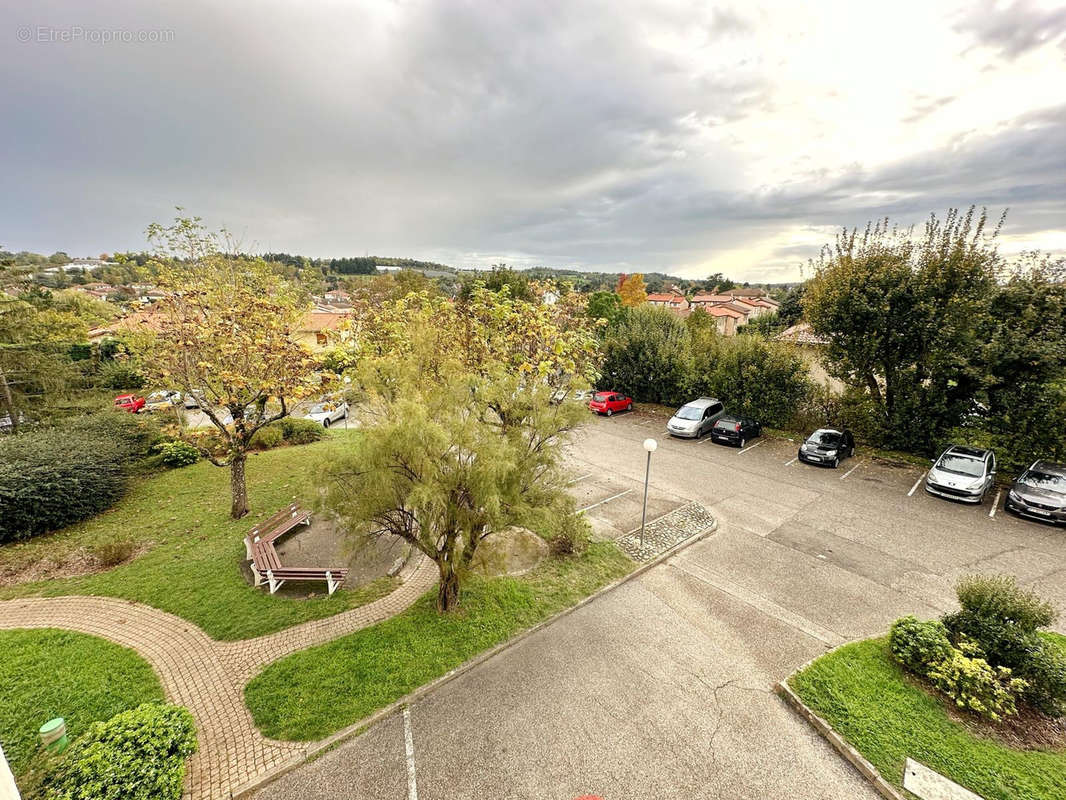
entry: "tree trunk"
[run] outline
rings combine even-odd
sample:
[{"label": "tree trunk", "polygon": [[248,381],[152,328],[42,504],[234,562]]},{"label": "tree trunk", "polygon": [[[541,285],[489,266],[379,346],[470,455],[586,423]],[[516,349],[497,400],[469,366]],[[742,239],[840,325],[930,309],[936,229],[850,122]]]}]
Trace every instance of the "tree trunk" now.
[{"label": "tree trunk", "polygon": [[437,608],[439,612],[445,613],[455,609],[458,605],[460,584],[459,577],[450,561],[438,562],[440,577],[438,591]]},{"label": "tree trunk", "polygon": [[230,464],[231,474],[231,490],[232,498],[231,515],[232,519],[238,519],[247,514],[249,510],[247,496],[245,476],[245,469],[246,455],[242,453],[233,457]]},{"label": "tree trunk", "polygon": [[0,399],[7,411],[11,424],[11,433],[17,433],[18,429],[18,421],[16,411],[5,374],[2,368],[0,368]]}]

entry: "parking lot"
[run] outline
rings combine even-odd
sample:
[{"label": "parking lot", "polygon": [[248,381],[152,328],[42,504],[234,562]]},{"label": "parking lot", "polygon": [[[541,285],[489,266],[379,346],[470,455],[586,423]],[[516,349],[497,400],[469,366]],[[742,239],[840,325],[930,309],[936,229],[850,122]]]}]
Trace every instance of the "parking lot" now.
[{"label": "parking lot", "polygon": [[998,505],[968,506],[927,496],[919,483],[923,470],[878,463],[860,452],[835,471],[794,462],[797,443],[764,437],[742,449],[664,436],[665,416],[640,410],[594,420],[580,432],[569,454],[575,498],[601,534],[638,525],[646,457],[641,440],[654,436],[660,445],[652,457],[649,519],[678,503],[699,502],[719,518],[719,530],[637,578],[534,634],[410,706],[406,719],[396,716],[265,789],[258,797],[276,800],[411,798],[412,779],[421,798],[517,798],[565,800],[591,793],[611,800],[638,798],[796,798],[824,800],[878,797],[870,786],[772,692],[773,685],[808,660],[843,641],[883,633],[894,618],[911,613],[928,619],[952,607],[954,578],[973,571],[1010,572],[1066,609],[1066,531],[1011,517]]}]

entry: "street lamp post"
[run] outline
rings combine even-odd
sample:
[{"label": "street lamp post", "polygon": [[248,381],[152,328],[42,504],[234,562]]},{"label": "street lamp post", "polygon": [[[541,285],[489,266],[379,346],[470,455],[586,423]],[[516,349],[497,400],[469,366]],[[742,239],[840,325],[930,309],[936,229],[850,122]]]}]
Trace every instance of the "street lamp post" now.
[{"label": "street lamp post", "polygon": [[648,489],[650,473],[650,462],[652,453],[657,449],[657,441],[652,438],[644,439],[643,446],[647,453],[646,471],[640,535],[640,548],[642,549],[644,545],[644,535],[646,516]]}]

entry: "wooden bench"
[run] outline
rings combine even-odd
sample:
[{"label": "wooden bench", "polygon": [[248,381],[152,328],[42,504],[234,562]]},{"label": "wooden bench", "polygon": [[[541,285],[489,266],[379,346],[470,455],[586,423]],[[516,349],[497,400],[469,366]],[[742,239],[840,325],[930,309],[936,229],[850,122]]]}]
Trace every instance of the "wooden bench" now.
[{"label": "wooden bench", "polygon": [[275,541],[301,524],[310,525],[310,511],[301,508],[295,502],[253,527],[245,537],[246,552],[257,587],[267,583],[271,595],[287,581],[325,581],[330,595],[343,583],[349,571],[345,568],[284,567],[274,545]]}]

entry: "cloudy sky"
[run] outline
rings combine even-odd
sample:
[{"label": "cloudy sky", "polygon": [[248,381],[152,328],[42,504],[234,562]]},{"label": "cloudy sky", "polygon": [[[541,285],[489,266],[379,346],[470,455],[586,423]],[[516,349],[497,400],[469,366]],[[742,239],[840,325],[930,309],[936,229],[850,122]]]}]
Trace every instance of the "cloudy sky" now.
[{"label": "cloudy sky", "polygon": [[143,247],[146,224],[169,219],[176,204],[240,235],[250,247],[320,256],[371,254],[419,257],[466,267],[505,262],[613,270],[660,270],[696,278],[718,271],[752,281],[791,279],[837,228],[885,215],[908,225],[955,204],[1010,208],[1003,247],[1066,250],[1066,2],[934,2],[715,2],[376,0],[372,2],[200,0],[57,2],[38,0],[0,10],[0,101],[8,119],[0,132],[4,192],[0,196],[0,246],[77,255]]}]

